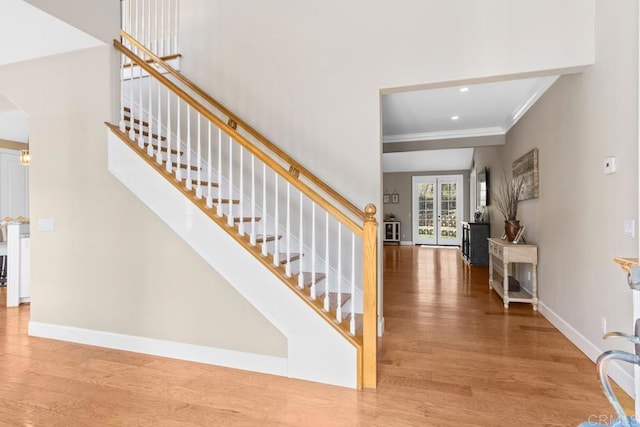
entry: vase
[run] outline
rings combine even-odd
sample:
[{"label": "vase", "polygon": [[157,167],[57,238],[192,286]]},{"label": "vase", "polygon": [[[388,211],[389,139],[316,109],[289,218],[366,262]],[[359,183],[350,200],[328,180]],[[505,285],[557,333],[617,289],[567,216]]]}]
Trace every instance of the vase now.
[{"label": "vase", "polygon": [[507,236],[507,241],[512,242],[517,234],[519,229],[520,229],[520,225],[519,220],[505,220],[505,233]]}]

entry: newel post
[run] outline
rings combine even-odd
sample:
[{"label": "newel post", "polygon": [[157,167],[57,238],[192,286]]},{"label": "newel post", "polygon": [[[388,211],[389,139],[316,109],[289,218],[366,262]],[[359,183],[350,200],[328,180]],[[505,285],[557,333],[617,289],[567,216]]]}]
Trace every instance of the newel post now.
[{"label": "newel post", "polygon": [[375,204],[368,204],[365,208],[365,212],[366,216],[364,224],[363,245],[363,293],[364,297],[363,334],[362,378],[364,388],[376,388],[377,382],[377,262],[377,222],[375,218],[376,208]]}]

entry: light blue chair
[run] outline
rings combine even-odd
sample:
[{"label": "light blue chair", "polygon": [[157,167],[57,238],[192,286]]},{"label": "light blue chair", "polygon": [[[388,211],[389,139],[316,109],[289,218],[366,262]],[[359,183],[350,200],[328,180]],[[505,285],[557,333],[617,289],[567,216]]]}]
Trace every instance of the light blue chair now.
[{"label": "light blue chair", "polygon": [[611,332],[604,335],[604,339],[615,337],[619,337],[624,338],[631,342],[635,345],[635,354],[617,350],[606,351],[597,358],[597,371],[601,384],[603,390],[607,398],[613,407],[618,417],[608,424],[603,424],[599,422],[602,420],[591,420],[580,424],[579,427],[640,427],[640,425],[635,417],[626,415],[611,386],[607,374],[607,367],[610,361],[614,360],[618,360],[633,364],[640,365],[640,318],[635,323],[635,335],[631,335],[618,332]]}]

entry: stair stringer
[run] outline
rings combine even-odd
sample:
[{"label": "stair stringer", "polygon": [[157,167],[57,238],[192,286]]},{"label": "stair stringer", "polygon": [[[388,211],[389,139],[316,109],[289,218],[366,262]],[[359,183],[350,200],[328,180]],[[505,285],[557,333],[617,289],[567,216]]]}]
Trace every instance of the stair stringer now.
[{"label": "stair stringer", "polygon": [[288,341],[287,370],[288,377],[354,388],[358,387],[358,349],[345,339],[337,330],[318,315],[302,300],[218,225],[214,222],[135,152],[108,129],[108,169],[118,179],[189,245],[263,315],[269,321],[286,336]]}]

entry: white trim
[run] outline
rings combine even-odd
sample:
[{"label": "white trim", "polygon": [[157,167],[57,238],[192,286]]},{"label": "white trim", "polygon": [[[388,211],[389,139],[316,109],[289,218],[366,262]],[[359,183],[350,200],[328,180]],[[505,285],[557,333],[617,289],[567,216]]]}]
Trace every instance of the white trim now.
[{"label": "white trim", "polygon": [[506,132],[504,128],[495,126],[497,127],[492,127],[469,129],[464,129],[448,131],[413,133],[394,135],[389,135],[383,136],[383,143],[392,143],[409,142],[445,139],[462,138],[500,135],[504,135]]},{"label": "white trim", "polygon": [[400,244],[400,246],[412,246],[414,245],[413,241],[401,241]]},{"label": "white trim", "polygon": [[286,358],[251,353],[162,340],[65,326],[35,322],[31,321],[29,325],[29,336],[39,337],[133,352],[189,361],[221,366],[283,376],[287,376],[288,370],[288,362]]},{"label": "white trim", "polygon": [[[542,302],[539,302],[539,312],[588,357],[595,362],[598,356],[606,350],[601,349],[581,334],[572,326]],[[634,377],[621,368],[617,362],[613,362],[609,368],[609,375],[629,396],[633,397],[634,393]]]},{"label": "white trim", "polygon": [[[412,176],[411,200],[412,206],[412,241],[422,245],[441,245],[460,246],[462,239],[462,219],[464,215],[464,195],[463,174],[452,174],[450,175],[416,175]],[[437,220],[441,208],[439,199],[440,193],[437,188],[440,181],[452,181],[456,183],[458,188],[457,207],[457,216],[458,218],[456,230],[456,239],[445,242],[439,242],[438,235],[440,224]],[[418,231],[418,207],[416,193],[416,186],[419,180],[422,182],[432,181],[434,186],[434,217],[436,217],[434,241],[421,241]]]},{"label": "white trim", "polygon": [[538,100],[555,82],[559,78],[558,74],[553,76],[543,77],[538,79],[538,81],[533,87],[531,92],[524,102],[517,108],[516,108],[508,118],[503,127],[506,134],[510,129]]},{"label": "white trim", "polygon": [[382,337],[384,332],[385,326],[385,321],[384,316],[378,316],[378,330],[377,328],[378,333],[378,337]]}]

